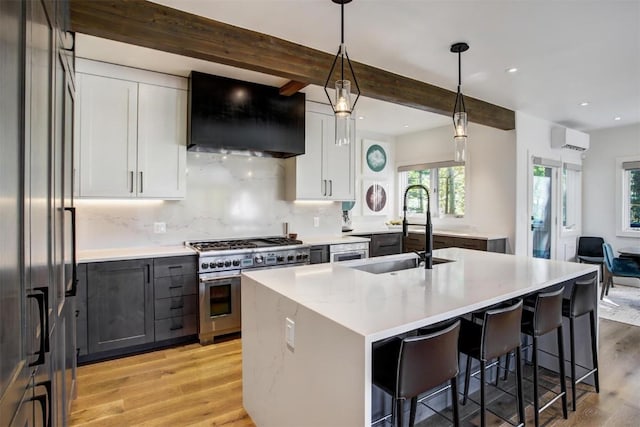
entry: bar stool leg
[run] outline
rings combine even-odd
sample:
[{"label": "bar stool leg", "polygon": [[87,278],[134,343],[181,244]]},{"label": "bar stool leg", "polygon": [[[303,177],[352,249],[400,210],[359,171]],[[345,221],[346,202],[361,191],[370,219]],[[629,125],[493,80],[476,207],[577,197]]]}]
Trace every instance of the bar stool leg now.
[{"label": "bar stool leg", "polygon": [[539,378],[538,377],[538,340],[535,334],[532,338],[532,346],[533,380],[533,395],[534,417],[535,426],[538,427],[539,425],[539,400],[538,396],[539,392],[538,385]]},{"label": "bar stool leg", "polygon": [[486,417],[485,410],[486,406],[485,397],[485,375],[486,362],[480,359],[480,379],[481,385],[480,383],[481,399],[481,427],[486,427]]},{"label": "bar stool leg", "polygon": [[597,325],[596,324],[595,311],[590,311],[590,326],[592,354],[593,366],[594,370],[594,381],[596,393],[599,393],[599,374],[598,365],[597,350],[598,352],[597,344],[596,329]]},{"label": "bar stool leg", "polygon": [[519,424],[524,425],[525,419],[524,403],[523,388],[522,360],[521,348],[519,345],[516,349],[516,364],[517,386],[518,388],[517,393]]},{"label": "bar stool leg", "polygon": [[404,425],[404,399],[396,399],[396,426],[401,427]]},{"label": "bar stool leg", "polygon": [[464,389],[463,401],[462,404],[465,405],[467,401],[468,396],[470,379],[471,375],[471,357],[467,355],[466,366],[465,378]]},{"label": "bar stool leg", "polygon": [[567,408],[567,391],[566,387],[565,366],[564,348],[563,335],[563,327],[559,326],[556,331],[557,333],[558,355],[559,363],[559,369],[560,381],[561,393],[563,393],[562,398],[561,396],[563,415],[564,419],[568,419]]},{"label": "bar stool leg", "polygon": [[572,411],[576,412],[576,379],[575,344],[575,333],[574,318],[570,317],[569,321],[570,329],[570,348],[571,370],[571,376],[572,398]]},{"label": "bar stool leg", "polygon": [[417,406],[417,397],[415,397],[411,399],[410,413],[409,420],[409,427],[413,427],[415,423],[415,419]]},{"label": "bar stool leg", "polygon": [[455,427],[459,427],[459,410],[458,397],[457,382],[457,378],[455,377],[450,380],[451,386],[452,396],[453,418],[453,422]]}]

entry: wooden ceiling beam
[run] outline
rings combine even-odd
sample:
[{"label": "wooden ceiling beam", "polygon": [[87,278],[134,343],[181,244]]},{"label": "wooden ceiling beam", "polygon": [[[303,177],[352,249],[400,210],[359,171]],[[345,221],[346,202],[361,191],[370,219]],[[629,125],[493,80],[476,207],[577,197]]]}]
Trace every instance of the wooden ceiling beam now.
[{"label": "wooden ceiling beam", "polygon": [[[99,1],[71,0],[71,27],[73,31],[122,42],[264,73],[281,77],[305,84],[324,86],[334,55],[264,34],[234,26],[143,0],[103,0]],[[372,98],[440,114],[450,115],[455,101],[455,92],[353,61],[353,65],[362,95]],[[477,99],[465,96],[465,103],[470,121],[500,129],[510,130],[515,128],[515,113],[511,110]]]},{"label": "wooden ceiling beam", "polygon": [[279,90],[279,94],[283,96],[290,96],[298,92],[302,89],[309,85],[308,83],[292,80],[291,80],[281,86]]}]

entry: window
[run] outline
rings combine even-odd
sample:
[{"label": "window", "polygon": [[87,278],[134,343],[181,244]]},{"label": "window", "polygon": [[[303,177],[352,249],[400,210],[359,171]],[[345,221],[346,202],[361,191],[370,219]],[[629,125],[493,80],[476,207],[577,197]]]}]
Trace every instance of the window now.
[{"label": "window", "polygon": [[632,231],[636,230],[640,232],[640,161],[622,162],[623,174],[623,213],[624,227]]},{"label": "window", "polygon": [[[433,217],[452,216],[463,217],[465,209],[465,164],[458,162],[439,162],[415,165],[405,166],[398,168],[400,204],[399,202],[400,216],[402,212],[404,192],[409,185],[422,184],[430,190],[431,212]],[[418,189],[411,189],[407,195],[407,215],[420,215],[426,213],[426,198],[424,192]]]},{"label": "window", "polygon": [[561,179],[562,215],[562,228],[563,232],[568,232],[580,229],[581,190],[581,166],[576,164],[563,163]]}]

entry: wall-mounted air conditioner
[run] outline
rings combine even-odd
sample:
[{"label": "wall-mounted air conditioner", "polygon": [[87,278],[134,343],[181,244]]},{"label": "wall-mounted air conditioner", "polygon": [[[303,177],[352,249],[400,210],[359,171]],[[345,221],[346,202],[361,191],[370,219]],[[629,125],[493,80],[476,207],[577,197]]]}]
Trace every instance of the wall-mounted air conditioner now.
[{"label": "wall-mounted air conditioner", "polygon": [[583,132],[563,127],[554,127],[551,131],[551,148],[557,148],[570,149],[580,151],[585,151],[589,149],[589,135]]}]

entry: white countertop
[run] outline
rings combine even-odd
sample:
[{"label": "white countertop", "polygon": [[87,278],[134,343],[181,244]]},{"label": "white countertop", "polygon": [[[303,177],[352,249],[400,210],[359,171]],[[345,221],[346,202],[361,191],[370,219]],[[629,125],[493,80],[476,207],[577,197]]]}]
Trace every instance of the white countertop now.
[{"label": "white countertop", "polygon": [[151,258],[190,255],[196,254],[195,251],[183,245],[171,245],[167,246],[137,247],[104,249],[82,250],[78,251],[78,257],[77,262],[81,263],[110,261],[134,259]]},{"label": "white countertop", "polygon": [[300,237],[298,238],[304,242],[302,243],[313,245],[328,245],[350,243],[357,243],[368,242],[371,240],[368,238],[359,237],[347,235],[344,235],[319,236],[307,237]]},{"label": "white countertop", "polygon": [[[462,232],[450,230],[435,230],[434,228],[433,234],[439,236],[458,237],[485,240],[507,239],[507,236],[498,234],[478,232]],[[376,234],[391,233],[395,233],[402,232],[402,226],[397,227],[385,228],[376,228],[354,229],[350,232],[342,234],[346,235]],[[425,234],[425,226],[413,226],[409,226],[409,232],[414,233]]]},{"label": "white countertop", "polygon": [[[245,275],[266,287],[349,329],[371,341],[375,341],[470,312],[513,297],[517,297],[584,274],[597,271],[597,266],[454,248],[435,250],[433,256],[456,261],[434,266],[433,270],[411,269],[377,275],[351,268],[346,265],[363,262],[330,263],[288,268],[246,272]],[[374,262],[394,258],[411,257],[412,253],[386,257],[370,258],[365,262]]]}]

